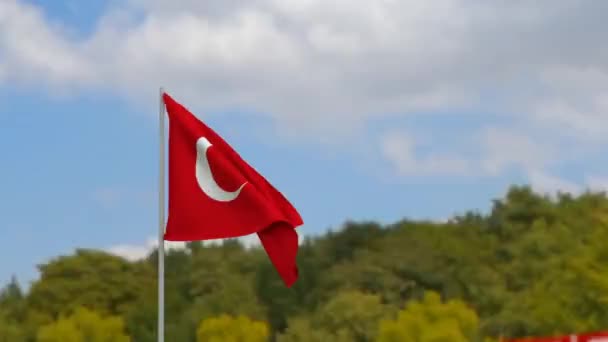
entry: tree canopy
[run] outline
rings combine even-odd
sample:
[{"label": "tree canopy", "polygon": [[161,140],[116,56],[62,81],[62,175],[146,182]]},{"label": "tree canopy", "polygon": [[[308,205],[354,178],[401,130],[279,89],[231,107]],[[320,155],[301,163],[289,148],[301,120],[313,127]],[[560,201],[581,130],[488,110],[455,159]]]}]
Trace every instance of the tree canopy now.
[{"label": "tree canopy", "polygon": [[[421,221],[406,219],[386,225],[370,222],[346,222],[343,227],[303,241],[298,256],[300,279],[291,289],[285,288],[262,248],[246,248],[235,240],[208,246],[197,242],[189,243],[185,249],[168,251],[166,257],[166,340],[181,342],[214,341],[266,341],[289,342],[346,341],[479,341],[502,337],[548,336],[608,329],[608,250],[604,245],[608,238],[608,199],[603,193],[561,194],[551,197],[535,193],[528,187],[512,187],[503,198],[496,199],[487,213],[471,211],[456,215],[445,222]],[[78,249],[71,254],[59,256],[39,266],[40,276],[25,292],[14,279],[0,290],[0,342],[87,341],[156,341],[156,251],[146,259],[134,262],[98,250]]]}]

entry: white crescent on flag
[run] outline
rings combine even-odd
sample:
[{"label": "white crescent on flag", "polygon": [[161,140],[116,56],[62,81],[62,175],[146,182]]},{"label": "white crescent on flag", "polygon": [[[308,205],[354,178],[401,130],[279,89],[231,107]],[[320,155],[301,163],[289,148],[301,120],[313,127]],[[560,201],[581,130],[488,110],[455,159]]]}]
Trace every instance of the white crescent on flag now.
[{"label": "white crescent on flag", "polygon": [[223,189],[218,185],[213,176],[207,156],[207,150],[213,145],[204,137],[202,137],[197,140],[196,145],[197,154],[196,163],[196,178],[199,186],[204,193],[212,199],[223,202],[229,202],[236,199],[247,182],[243,183],[236,191],[230,192]]}]

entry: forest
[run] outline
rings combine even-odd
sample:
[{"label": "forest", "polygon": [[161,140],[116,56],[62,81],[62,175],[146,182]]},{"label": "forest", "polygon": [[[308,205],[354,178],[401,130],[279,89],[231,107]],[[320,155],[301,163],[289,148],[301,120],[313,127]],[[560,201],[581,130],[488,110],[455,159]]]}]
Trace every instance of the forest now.
[{"label": "forest", "polygon": [[[375,341],[379,342],[404,341],[497,341],[501,338],[518,338],[528,336],[548,336],[608,329],[608,198],[604,193],[588,192],[577,195],[562,193],[550,196],[537,193],[527,186],[513,186],[500,198],[493,201],[487,213],[472,211],[455,215],[445,222],[436,222],[405,219],[386,225],[370,222],[345,222],[342,227],[302,242],[298,255],[299,279],[291,289],[285,287],[262,248],[245,248],[236,240],[228,240],[218,246],[189,243],[185,249],[170,250],[166,257],[166,342],[224,341],[279,342]],[[133,262],[100,250],[78,249],[37,266],[40,275],[26,291],[16,280],[4,285],[0,293],[0,342],[111,342],[117,341],[156,342],[157,307],[156,251],[141,261]]]}]

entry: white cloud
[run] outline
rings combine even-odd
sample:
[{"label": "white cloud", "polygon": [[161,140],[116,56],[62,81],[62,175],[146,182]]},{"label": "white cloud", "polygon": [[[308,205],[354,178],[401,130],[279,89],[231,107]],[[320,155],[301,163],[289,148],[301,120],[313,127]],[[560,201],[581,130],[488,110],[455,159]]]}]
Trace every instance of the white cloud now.
[{"label": "white cloud", "polygon": [[483,149],[482,157],[480,161],[481,170],[490,175],[498,175],[508,170],[514,170],[524,175],[532,188],[542,193],[554,193],[558,191],[574,193],[580,192],[582,186],[550,174],[551,167],[564,159],[560,153],[564,152],[556,150],[554,145],[541,142],[527,134],[514,130],[503,129],[495,127],[490,127],[483,130],[481,138],[481,145]]},{"label": "white cloud", "polygon": [[[158,237],[149,237],[144,244],[121,244],[109,247],[107,251],[111,253],[125,258],[132,261],[141,259],[147,257],[152,251],[158,247]],[[257,247],[261,245],[257,234],[252,234],[238,238],[237,238],[244,247],[249,248]],[[165,241],[165,250],[176,250],[183,249],[187,246],[185,242]],[[203,245],[216,245],[222,243],[223,239],[218,239],[216,240],[212,240],[202,241]]]},{"label": "white cloud", "polygon": [[[581,150],[592,144],[607,144],[608,128],[608,46],[602,44],[608,24],[603,15],[608,9],[608,2],[587,0],[522,2],[518,1],[486,2],[467,0],[422,1],[398,0],[213,0],[205,1],[135,0],[113,3],[89,36],[72,36],[68,28],[49,21],[41,10],[20,0],[0,1],[0,83],[45,84],[55,91],[71,91],[88,88],[111,90],[129,98],[152,105],[158,86],[163,86],[199,112],[222,108],[242,108],[272,118],[285,134],[298,135],[312,141],[339,139],[364,127],[371,121],[436,111],[456,113],[469,109],[506,112],[506,121],[528,128],[514,134],[494,131],[480,160],[431,152],[422,156],[410,138],[387,135],[379,147],[402,175],[464,173],[476,166],[488,174],[496,174],[513,167],[524,170],[530,178],[544,184],[558,184],[543,177],[565,154],[556,153],[564,142]],[[542,132],[559,133],[552,141],[543,141]]]},{"label": "white cloud", "polygon": [[392,133],[385,136],[381,144],[381,151],[386,159],[391,162],[399,174],[404,175],[431,175],[446,174],[450,175],[457,174],[465,174],[469,167],[469,162],[464,159],[447,155],[431,155],[422,157],[417,154],[415,142],[412,137],[402,133]]},{"label": "white cloud", "polygon": [[239,242],[243,244],[246,248],[251,248],[256,247],[261,245],[261,243],[257,234],[251,234],[238,238]]},{"label": "white cloud", "polygon": [[[585,1],[558,2],[551,1],[486,3],[467,0],[427,1],[356,0],[306,1],[300,0],[206,1],[204,5],[194,1],[180,2],[179,6],[168,0],[143,1],[135,0],[115,6],[100,19],[96,30],[87,38],[73,38],[63,29],[49,23],[38,9],[21,1],[7,0],[0,5],[0,48],[5,56],[2,63],[9,79],[36,82],[44,81],[65,86],[105,87],[123,92],[129,96],[154,96],[150,85],[164,85],[192,104],[207,108],[240,106],[270,115],[280,122],[299,124],[304,121],[322,126],[328,116],[340,118],[343,126],[384,115],[431,109],[442,109],[478,103],[481,95],[489,91],[522,96],[532,85],[550,96],[561,94],[557,86],[550,82],[563,68],[577,74],[580,80],[597,79],[594,73],[606,73],[608,48],[599,43],[608,25],[599,14],[607,6],[601,2]],[[588,96],[579,92],[576,97],[566,100],[588,102]],[[598,92],[602,87],[599,81],[589,86]],[[583,73],[592,65],[594,72]]]},{"label": "white cloud", "polygon": [[587,177],[586,178],[586,183],[588,188],[593,191],[608,192],[608,177],[589,176]]},{"label": "white cloud", "polygon": [[[546,146],[515,130],[495,127],[483,128],[477,137],[463,137],[462,142],[477,152],[465,157],[460,155],[462,149],[443,154],[433,153],[423,154],[419,152],[421,145],[412,135],[405,132],[390,132],[382,137],[380,153],[403,175],[439,175],[470,176],[499,175],[511,169],[532,173],[537,170],[545,169],[557,160],[557,154],[550,146]],[[442,144],[449,146],[449,141]]]},{"label": "white cloud", "polygon": [[66,39],[67,33],[62,28],[50,25],[45,19],[41,10],[36,7],[12,0],[0,2],[0,49],[2,56],[0,62],[4,69],[4,81],[33,82],[43,81],[53,84],[87,83],[93,81],[96,72],[95,65],[79,54],[77,46]]},{"label": "white cloud", "polygon": [[[132,261],[141,259],[147,257],[158,245],[158,237],[154,236],[148,238],[145,243],[139,244],[119,244],[106,249],[108,252],[125,258]],[[246,249],[262,246],[260,240],[257,234],[248,235],[236,238]],[[187,246],[185,242],[165,241],[165,249],[168,250],[174,249],[175,250],[183,249]],[[299,226],[297,230],[299,240],[299,244],[302,244],[307,236],[314,236],[305,232],[305,226]],[[209,246],[222,244],[227,239],[215,239],[213,240],[209,240],[201,241],[203,245]]]},{"label": "white cloud", "polygon": [[[583,190],[583,185],[575,183],[551,174],[550,170],[565,159],[560,155],[565,152],[556,150],[552,144],[547,144],[532,138],[528,135],[514,129],[487,127],[477,137],[473,137],[470,142],[477,154],[473,153],[466,157],[456,152],[445,154],[432,154],[424,156],[417,152],[417,143],[412,136],[405,133],[391,133],[384,136],[381,151],[383,155],[402,176],[427,176],[446,175],[458,177],[481,177],[501,175],[508,171],[514,171],[526,177],[528,183],[537,191],[544,193],[566,192],[579,193]],[[591,177],[586,182],[595,186],[608,186],[608,180]]]},{"label": "white cloud", "polygon": [[569,181],[540,171],[533,170],[528,174],[532,188],[536,191],[543,193],[548,193],[552,194],[558,191],[563,192],[574,194],[579,194],[583,190],[581,185]]},{"label": "white cloud", "polygon": [[555,100],[545,103],[540,103],[534,112],[536,121],[550,118],[551,125],[558,129],[565,136],[572,136],[585,142],[599,141],[603,143],[607,142],[608,130],[605,124],[608,124],[608,92],[606,95],[595,99],[591,102],[580,105],[569,103],[563,100]]},{"label": "white cloud", "polygon": [[501,173],[510,168],[516,168],[529,173],[548,167],[558,159],[557,153],[551,146],[545,145],[533,139],[528,135],[515,130],[493,127],[485,128],[481,133],[481,138],[479,142],[482,149],[482,153],[481,168],[486,172],[492,175],[496,175]]},{"label": "white cloud", "polygon": [[[158,247],[158,238],[154,237],[149,237],[145,243],[140,245],[132,244],[122,244],[113,246],[108,248],[107,251],[111,253],[125,258],[132,261],[141,259],[147,257],[152,251],[154,249]],[[186,243],[182,242],[165,241],[165,250],[180,249],[185,248]]]}]

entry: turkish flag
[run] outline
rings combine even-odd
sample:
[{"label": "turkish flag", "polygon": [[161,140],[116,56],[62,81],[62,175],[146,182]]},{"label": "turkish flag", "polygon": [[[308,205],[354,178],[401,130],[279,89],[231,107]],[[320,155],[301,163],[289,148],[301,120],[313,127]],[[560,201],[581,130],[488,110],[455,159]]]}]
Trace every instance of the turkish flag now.
[{"label": "turkish flag", "polygon": [[220,136],[198,119],[183,106],[164,92],[163,97],[169,119],[169,174],[168,217],[164,239],[171,241],[188,241],[231,238],[257,233],[270,259],[288,288],[297,280],[298,272],[296,261],[298,238],[295,228],[303,223],[299,214],[286,198],[252,167],[245,162]]}]

